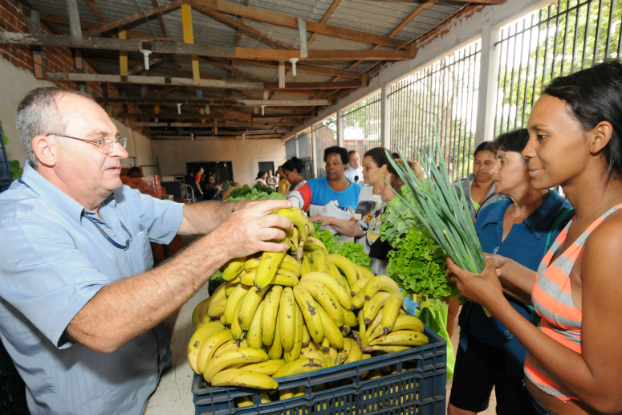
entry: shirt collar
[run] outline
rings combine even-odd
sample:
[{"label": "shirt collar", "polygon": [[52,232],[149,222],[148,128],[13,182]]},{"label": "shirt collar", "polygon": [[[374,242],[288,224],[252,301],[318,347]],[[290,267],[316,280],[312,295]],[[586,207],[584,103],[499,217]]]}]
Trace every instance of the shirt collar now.
[{"label": "shirt collar", "polygon": [[31,167],[30,163],[28,160],[25,165],[23,173],[21,177],[21,182],[42,198],[45,202],[56,206],[62,212],[80,224],[82,215],[85,209],[76,201],[63,192],[56,186]]},{"label": "shirt collar", "polygon": [[[544,235],[548,234],[553,223],[558,218],[557,212],[564,202],[564,199],[554,190],[550,190],[547,196],[541,205],[528,217],[522,222],[538,240]],[[496,224],[503,224],[505,212],[512,202],[509,198],[498,202],[501,206],[505,205],[504,208],[495,209],[488,218],[487,223]]]},{"label": "shirt collar", "polygon": [[543,202],[524,222],[527,227],[534,235],[538,240],[544,235],[548,234],[552,225],[559,215],[557,214],[565,199],[560,196],[555,190],[550,190],[547,196]]}]

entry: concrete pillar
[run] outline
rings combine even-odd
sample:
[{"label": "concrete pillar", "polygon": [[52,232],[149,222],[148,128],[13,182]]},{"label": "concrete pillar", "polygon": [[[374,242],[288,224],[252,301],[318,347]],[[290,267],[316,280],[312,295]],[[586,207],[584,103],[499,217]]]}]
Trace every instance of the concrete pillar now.
[{"label": "concrete pillar", "polygon": [[391,127],[390,125],[391,115],[390,98],[391,86],[387,84],[383,84],[381,91],[381,141],[380,145],[389,150],[391,145],[390,140]]},{"label": "concrete pillar", "polygon": [[337,126],[337,141],[338,141],[337,145],[344,148],[345,144],[344,134],[343,127],[343,121],[342,119],[343,115],[343,111],[338,111],[337,114],[337,118],[336,122]]},{"label": "concrete pillar", "polygon": [[487,23],[482,27],[482,45],[479,83],[478,102],[477,120],[476,129],[475,146],[485,141],[490,141],[494,139],[495,129],[494,127],[496,108],[498,69],[498,51],[496,51],[494,45],[499,39],[500,30]]}]

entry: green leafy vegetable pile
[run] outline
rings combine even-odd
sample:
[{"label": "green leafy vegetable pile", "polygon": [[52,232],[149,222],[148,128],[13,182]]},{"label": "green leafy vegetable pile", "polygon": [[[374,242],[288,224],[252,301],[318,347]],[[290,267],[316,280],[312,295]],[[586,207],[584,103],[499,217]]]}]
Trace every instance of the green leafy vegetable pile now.
[{"label": "green leafy vegetable pile", "polygon": [[252,187],[240,187],[233,190],[227,199],[227,201],[247,200],[284,200],[285,196],[270,188],[259,184],[257,184]]},{"label": "green leafy vegetable pile", "polygon": [[[425,234],[419,220],[402,199],[396,197],[387,204],[387,208],[383,216],[380,230],[381,238],[389,241],[394,248],[388,255],[389,259],[387,274],[393,278],[401,288],[409,294],[416,294],[427,299],[440,299],[457,294],[457,288],[446,273],[446,253],[436,242]],[[402,191],[402,196],[411,203],[416,203],[408,186],[403,186]]]},{"label": "green leafy vegetable pile", "polygon": [[344,242],[340,241],[338,236],[333,236],[329,230],[319,230],[319,222],[316,222],[315,224],[317,231],[316,229],[315,237],[323,242],[327,249],[329,254],[339,254],[344,256],[356,264],[368,268],[370,267],[371,261],[369,255],[365,253],[363,245],[353,242]]}]

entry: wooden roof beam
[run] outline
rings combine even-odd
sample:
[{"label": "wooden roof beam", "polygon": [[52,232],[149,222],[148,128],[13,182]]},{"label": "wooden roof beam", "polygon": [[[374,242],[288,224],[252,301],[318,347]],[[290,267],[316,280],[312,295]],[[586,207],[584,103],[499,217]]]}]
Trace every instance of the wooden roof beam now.
[{"label": "wooden roof beam", "polygon": [[[289,28],[298,29],[298,18],[268,10],[249,6],[245,6],[223,0],[188,0],[194,7],[203,9],[208,8],[227,14],[246,18],[250,20],[259,21]],[[315,33],[356,41],[363,43],[379,44],[390,47],[399,48],[402,42],[388,37],[370,34],[365,32],[328,25],[324,23],[319,23],[311,21],[305,21],[307,26],[307,30]]]},{"label": "wooden roof beam", "polygon": [[415,49],[405,50],[310,50],[308,58],[300,58],[300,50],[280,50],[239,48],[224,46],[214,46],[155,41],[147,42],[137,39],[85,38],[81,40],[74,40],[70,36],[48,35],[33,35],[25,33],[0,32],[0,44],[14,44],[32,46],[47,46],[68,47],[82,49],[97,49],[120,50],[138,52],[143,49],[150,50],[155,53],[206,56],[218,57],[231,59],[236,58],[280,61],[295,58],[302,60],[343,60],[347,61],[358,60],[408,60],[415,56]]},{"label": "wooden roof beam", "polygon": [[[333,0],[332,4],[331,5],[327,10],[320,21],[320,23],[326,23],[330,17],[334,12],[339,5],[341,1],[342,0]],[[311,45],[316,38],[318,34],[314,32],[307,42],[308,45]]]},{"label": "wooden roof beam", "polygon": [[[240,116],[238,115],[212,114],[214,113],[206,114],[194,113],[184,114],[182,106],[182,114],[178,114],[177,112],[171,112],[149,113],[145,112],[127,113],[123,113],[113,114],[113,117],[118,118],[136,118],[134,119],[149,118],[170,119],[177,120],[199,120],[204,119],[208,120],[212,119],[221,120],[240,120]],[[265,115],[257,114],[247,114],[243,119],[244,121],[269,122],[266,120],[274,120],[279,122],[283,119],[307,119],[312,118],[312,115],[295,113],[280,113],[276,114],[266,113]]]},{"label": "wooden roof beam", "polygon": [[[505,4],[507,0],[432,0],[433,3],[439,3],[441,4],[450,2],[457,3],[465,4],[469,3],[473,5],[473,4],[486,5],[500,5]],[[420,0],[369,0],[373,2],[388,3],[398,3],[415,4],[419,4],[423,2]]]},{"label": "wooden roof beam", "polygon": [[180,0],[176,0],[166,4],[136,13],[132,15],[104,24],[98,26],[86,32],[85,36],[89,37],[112,30],[122,28],[120,27],[126,26],[138,21],[160,13],[168,13],[181,7],[181,5],[186,3],[186,1]]}]

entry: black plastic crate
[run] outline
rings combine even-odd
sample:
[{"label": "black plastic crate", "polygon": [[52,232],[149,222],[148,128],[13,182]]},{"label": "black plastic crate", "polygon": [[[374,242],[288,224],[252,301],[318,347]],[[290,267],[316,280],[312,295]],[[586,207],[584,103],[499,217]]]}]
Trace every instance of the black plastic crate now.
[{"label": "black plastic crate", "polygon": [[[446,344],[444,339],[427,327],[424,332],[430,340],[429,344],[400,352],[376,356],[369,359],[279,379],[279,391],[305,386],[306,395],[282,401],[278,401],[278,392],[274,395],[273,402],[261,404],[260,390],[236,387],[209,387],[200,375],[195,375],[192,388],[195,406],[195,414],[236,415],[258,414],[265,415],[301,415],[316,414],[325,415],[396,414],[417,413],[434,415],[445,414],[446,402]],[[361,379],[367,371],[389,367],[396,373],[384,374],[378,379]],[[236,400],[245,396],[251,396],[256,405],[242,408],[236,407]]]}]

